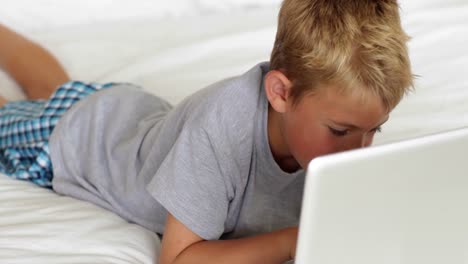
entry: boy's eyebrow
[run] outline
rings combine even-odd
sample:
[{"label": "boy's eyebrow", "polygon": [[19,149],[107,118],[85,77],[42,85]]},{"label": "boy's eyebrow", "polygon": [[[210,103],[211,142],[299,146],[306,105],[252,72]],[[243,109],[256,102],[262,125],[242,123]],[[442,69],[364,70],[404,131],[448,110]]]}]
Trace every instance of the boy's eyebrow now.
[{"label": "boy's eyebrow", "polygon": [[[334,121],[332,121],[336,124],[340,126],[350,127],[348,128],[363,130],[363,129],[358,126],[351,124],[347,123],[343,123]],[[387,115],[387,117],[383,122],[376,126],[376,128],[377,128],[381,126],[388,121],[389,117]]]}]

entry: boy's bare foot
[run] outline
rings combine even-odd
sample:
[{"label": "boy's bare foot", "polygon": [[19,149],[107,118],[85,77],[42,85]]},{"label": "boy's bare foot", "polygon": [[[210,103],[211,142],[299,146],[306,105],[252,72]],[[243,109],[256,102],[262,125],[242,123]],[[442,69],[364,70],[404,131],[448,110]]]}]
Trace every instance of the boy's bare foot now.
[{"label": "boy's bare foot", "polygon": [[0,108],[4,106],[7,102],[7,100],[1,96],[0,97]]}]

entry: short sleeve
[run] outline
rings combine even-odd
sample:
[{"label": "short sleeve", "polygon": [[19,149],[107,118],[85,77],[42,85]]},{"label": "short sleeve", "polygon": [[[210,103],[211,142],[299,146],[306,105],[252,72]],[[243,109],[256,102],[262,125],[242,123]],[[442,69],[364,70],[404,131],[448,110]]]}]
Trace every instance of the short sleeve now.
[{"label": "short sleeve", "polygon": [[207,133],[203,128],[198,127],[193,129],[183,128],[178,138],[147,187],[148,192],[171,214],[195,233],[206,240],[218,239],[223,234],[229,206],[229,200],[227,188],[229,178],[222,175],[219,162],[216,156],[213,145]]}]

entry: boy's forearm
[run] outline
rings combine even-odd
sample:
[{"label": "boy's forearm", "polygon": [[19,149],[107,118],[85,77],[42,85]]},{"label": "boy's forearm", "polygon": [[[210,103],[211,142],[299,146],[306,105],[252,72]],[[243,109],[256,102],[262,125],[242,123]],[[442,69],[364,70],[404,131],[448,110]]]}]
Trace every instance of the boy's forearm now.
[{"label": "boy's forearm", "polygon": [[[244,238],[232,240],[204,241],[193,244],[182,252],[171,264],[193,264],[197,263],[204,264],[216,263],[233,264],[281,264],[291,259],[291,245],[296,243],[290,239],[296,239],[297,235],[297,228],[289,228],[270,233]],[[168,263],[160,263],[163,264],[170,264]]]},{"label": "boy's forearm", "polygon": [[41,98],[44,93],[50,93],[56,86],[69,80],[69,77],[58,61],[46,50],[42,47],[0,24],[0,68],[7,72],[25,91],[29,98],[35,99]]}]

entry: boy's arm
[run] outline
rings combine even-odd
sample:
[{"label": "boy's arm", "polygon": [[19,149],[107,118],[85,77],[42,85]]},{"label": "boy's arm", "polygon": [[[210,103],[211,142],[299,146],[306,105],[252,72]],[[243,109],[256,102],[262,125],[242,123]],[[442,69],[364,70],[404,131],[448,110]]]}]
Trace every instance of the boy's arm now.
[{"label": "boy's arm", "polygon": [[178,220],[169,214],[167,220],[162,243],[161,254],[159,260],[159,264],[175,264],[179,263],[190,264],[200,263],[207,264],[211,263],[254,264],[262,263],[269,264],[280,264],[292,259],[294,257],[297,237],[297,227],[284,229],[269,233],[245,238],[230,240],[226,240],[206,241],[194,233]]},{"label": "boy's arm", "polygon": [[58,61],[45,49],[6,27],[0,24],[0,68],[7,72],[24,90],[29,99],[38,99],[48,97],[55,89],[59,85],[68,81],[69,77]]}]

